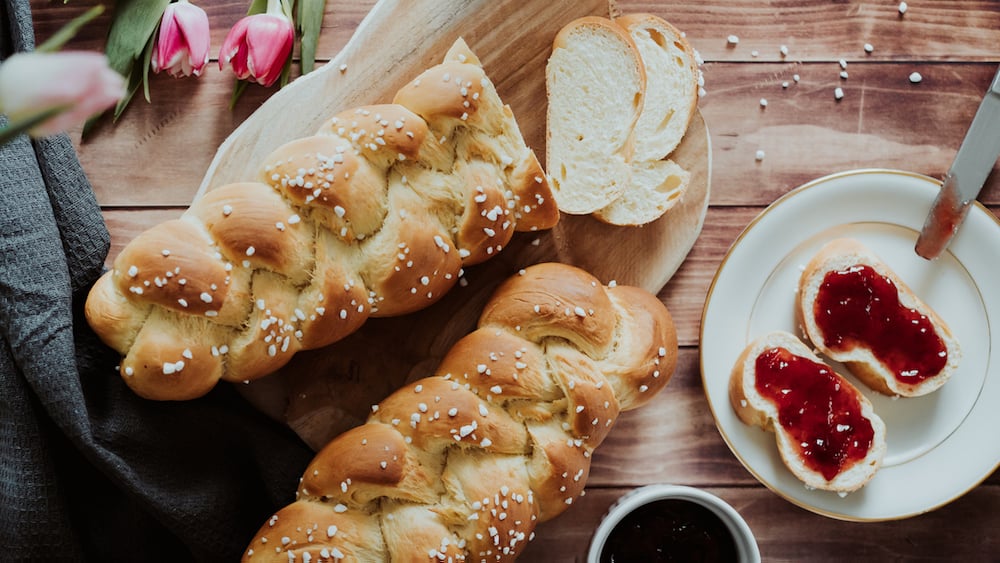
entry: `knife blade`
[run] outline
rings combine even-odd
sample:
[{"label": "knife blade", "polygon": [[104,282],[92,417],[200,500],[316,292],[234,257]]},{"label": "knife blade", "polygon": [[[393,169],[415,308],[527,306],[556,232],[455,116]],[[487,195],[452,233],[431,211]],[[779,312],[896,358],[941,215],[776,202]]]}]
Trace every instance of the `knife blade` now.
[{"label": "knife blade", "polygon": [[944,180],[942,187],[929,212],[915,246],[916,254],[930,261],[940,256],[950,243],[965,218],[972,203],[977,197],[1000,154],[1000,67],[980,105],[966,135]]}]

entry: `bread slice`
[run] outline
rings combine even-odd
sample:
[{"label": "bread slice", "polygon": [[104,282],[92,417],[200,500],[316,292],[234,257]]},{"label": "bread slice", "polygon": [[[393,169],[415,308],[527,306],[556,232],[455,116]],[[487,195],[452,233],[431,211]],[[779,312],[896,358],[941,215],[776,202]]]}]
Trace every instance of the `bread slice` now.
[{"label": "bread slice", "polygon": [[652,14],[627,14],[613,21],[627,31],[638,49],[646,75],[646,85],[642,110],[633,131],[635,148],[632,158],[629,184],[622,194],[607,206],[595,212],[595,217],[607,223],[628,226],[642,225],[656,220],[679,202],[690,180],[690,175],[673,161],[664,160],[679,145],[685,134],[696,109],[698,98],[698,68],[694,51],[681,32],[665,20]]},{"label": "bread slice", "polygon": [[699,69],[694,51],[682,33],[662,18],[649,14],[628,14],[613,20],[626,30],[635,43],[641,56],[647,77],[643,108],[635,127],[636,145],[632,162],[658,161],[666,158],[679,145],[687,130],[697,106]]},{"label": "bread slice", "polygon": [[609,205],[595,212],[594,216],[605,223],[621,226],[640,226],[651,222],[661,217],[680,201],[690,182],[690,173],[670,159],[664,160],[633,162],[631,166],[629,185],[620,197]]},{"label": "bread slice", "polygon": [[[941,387],[953,374],[960,363],[961,351],[958,341],[938,314],[918,298],[906,284],[871,250],[855,239],[841,238],[829,242],[811,259],[800,276],[797,311],[803,330],[815,347],[828,358],[842,363],[859,379],[874,390],[884,394],[911,397],[925,395]],[[834,307],[820,304],[817,300],[843,302],[845,297],[853,297],[847,304]],[[841,271],[840,276],[828,278],[837,285],[827,285],[821,294],[827,275],[834,276]],[[882,289],[871,294],[873,283]],[[883,307],[886,314],[876,312]],[[898,308],[892,303],[898,298]]]},{"label": "bread slice", "polygon": [[613,225],[642,225],[655,221],[679,202],[690,181],[690,174],[674,162],[665,159],[681,143],[698,103],[698,67],[694,51],[681,32],[661,18],[650,14],[629,14],[613,21],[593,16],[572,21],[557,35],[545,74],[549,98],[547,167],[559,209],[570,214],[593,213],[596,218]]},{"label": "bread slice", "polygon": [[[732,370],[729,385],[730,400],[737,415],[744,423],[774,432],[780,457],[789,470],[808,487],[845,494],[857,490],[869,482],[881,466],[886,450],[886,427],[866,397],[846,379],[828,366],[794,335],[783,331],[775,331],[758,338],[745,348]],[[791,400],[782,406],[769,397],[769,389]],[[784,374],[791,376],[789,381],[781,381],[770,374],[792,369]]]},{"label": "bread slice", "polygon": [[633,131],[643,106],[646,75],[636,44],[624,29],[606,18],[589,16],[572,21],[561,29],[553,43],[553,51],[546,66],[547,110],[547,144],[546,169],[559,210],[569,214],[591,214],[618,199],[629,184],[631,160],[634,152]]}]

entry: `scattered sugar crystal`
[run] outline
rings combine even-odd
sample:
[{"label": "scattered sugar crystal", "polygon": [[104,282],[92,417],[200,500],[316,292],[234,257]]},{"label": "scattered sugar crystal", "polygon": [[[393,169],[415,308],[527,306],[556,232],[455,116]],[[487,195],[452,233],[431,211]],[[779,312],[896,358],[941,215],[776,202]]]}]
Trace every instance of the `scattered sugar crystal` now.
[{"label": "scattered sugar crystal", "polygon": [[736,45],[738,44],[740,40],[738,36],[734,35],[729,35],[727,38],[727,43],[731,45]]},{"label": "scattered sugar crystal", "polygon": [[914,84],[919,83],[922,81],[922,75],[918,72],[914,72],[909,75],[909,81]]},{"label": "scattered sugar crystal", "polygon": [[839,101],[840,100],[844,97],[844,93],[842,88],[838,87],[836,87],[834,93],[835,99]]}]

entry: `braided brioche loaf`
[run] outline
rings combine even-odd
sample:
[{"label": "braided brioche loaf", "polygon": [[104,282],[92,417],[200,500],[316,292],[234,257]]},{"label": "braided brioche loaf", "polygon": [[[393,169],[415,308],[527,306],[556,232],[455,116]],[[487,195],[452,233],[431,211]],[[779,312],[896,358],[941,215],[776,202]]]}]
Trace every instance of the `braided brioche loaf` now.
[{"label": "braided brioche loaf", "polygon": [[671,315],[657,298],[640,288],[602,285],[585,271],[559,263],[535,264],[500,285],[483,310],[476,330],[454,344],[434,374],[400,389],[375,406],[367,422],[340,435],[323,448],[305,470],[296,499],[264,523],[245,553],[244,562],[331,561],[513,561],[531,538],[536,524],[561,514],[584,489],[593,450],[603,441],[620,412],[643,405],[667,384],[677,364],[677,339]]},{"label": "braided brioche loaf", "polygon": [[539,162],[524,141],[509,108],[503,104],[475,56],[460,38],[441,62],[398,90],[393,103],[351,109],[331,118],[313,135],[281,145],[260,166],[257,181],[221,186],[194,202],[181,218],[155,226],[131,241],[92,289],[85,308],[89,323],[102,340],[124,356],[119,369],[126,383],[141,396],[164,401],[201,397],[219,381],[247,381],[270,374],[288,362],[296,351],[326,346],[357,330],[369,316],[403,315],[434,303],[457,282],[463,266],[482,262],[501,250],[516,230],[548,229],[558,221],[558,213]]}]

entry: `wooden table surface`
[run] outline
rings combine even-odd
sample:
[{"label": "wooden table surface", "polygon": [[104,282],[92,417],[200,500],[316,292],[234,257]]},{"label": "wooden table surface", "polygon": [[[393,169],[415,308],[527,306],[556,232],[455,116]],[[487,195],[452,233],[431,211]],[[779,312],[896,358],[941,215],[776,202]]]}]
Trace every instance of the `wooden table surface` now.
[{"label": "wooden table surface", "polygon": [[[707,290],[724,255],[744,227],[771,202],[802,183],[833,172],[862,168],[889,168],[909,170],[940,178],[946,171],[1000,60],[1000,0],[912,0],[903,16],[893,0],[676,0],[666,3],[623,0],[617,3],[622,12],[648,11],[665,17],[685,32],[702,57],[706,93],[699,106],[711,133],[713,166],[711,200],[704,229],[685,263],[658,295],[675,316],[681,344],[679,367],[671,383],[648,407],[624,414],[595,456],[586,495],[565,514],[540,526],[522,561],[583,561],[591,534],[607,507],[622,494],[647,483],[673,483],[702,487],[731,503],[754,529],[764,561],[927,560],[982,561],[1000,559],[1000,475],[995,474],[953,502],[928,513],[898,521],[857,523],[834,520],[796,507],[758,483],[730,451],[717,430],[704,395],[699,367],[699,327]],[[109,262],[128,240],[155,223],[178,216],[190,202],[218,145],[273,91],[251,86],[231,112],[228,108],[233,76],[214,67],[198,80],[153,76],[151,105],[137,99],[117,124],[104,123],[85,143],[75,134],[81,160],[101,203],[114,241]],[[337,54],[373,4],[373,0],[328,0],[317,58],[322,62]],[[95,2],[32,1],[39,41]],[[206,1],[216,53],[228,28],[246,11],[246,2]],[[71,43],[75,48],[100,49],[110,19],[107,12]],[[980,199],[995,215],[1000,207],[1000,173],[995,168]],[[983,429],[983,440],[995,440],[996,429]],[[908,80],[913,71],[924,77],[918,84]],[[840,61],[846,61],[848,78],[842,79]],[[836,87],[843,88],[843,100],[834,100]],[[726,41],[731,34],[740,37],[735,47]]]}]

